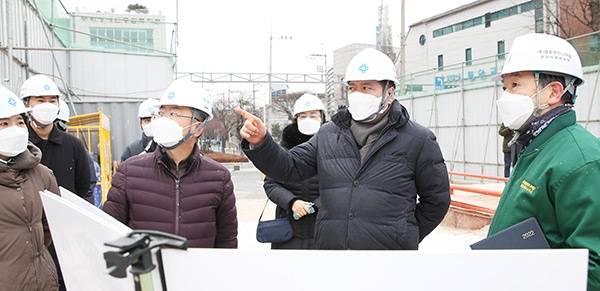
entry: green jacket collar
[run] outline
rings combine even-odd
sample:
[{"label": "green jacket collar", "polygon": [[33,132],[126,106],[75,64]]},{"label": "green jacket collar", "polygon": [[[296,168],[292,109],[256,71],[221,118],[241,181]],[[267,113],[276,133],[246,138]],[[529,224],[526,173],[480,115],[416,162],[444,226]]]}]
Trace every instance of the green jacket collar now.
[{"label": "green jacket collar", "polygon": [[532,140],[531,144],[527,147],[526,152],[532,151],[540,146],[548,140],[557,133],[565,128],[575,124],[576,122],[576,114],[574,110],[570,111],[558,117],[549,124],[547,128],[542,131],[539,135]]}]

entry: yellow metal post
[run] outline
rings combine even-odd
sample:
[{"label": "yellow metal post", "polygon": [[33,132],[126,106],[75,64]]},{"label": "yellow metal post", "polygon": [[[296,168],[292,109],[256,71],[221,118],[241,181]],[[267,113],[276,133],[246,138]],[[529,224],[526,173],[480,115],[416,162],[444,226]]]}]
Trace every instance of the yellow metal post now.
[{"label": "yellow metal post", "polygon": [[[112,163],[110,127],[110,118],[102,112],[102,108],[99,108],[97,112],[74,116],[70,117],[68,124],[68,132],[81,140],[89,152],[98,154],[101,174],[101,179],[96,183],[101,185],[102,195],[102,203],[106,202],[106,195],[111,185],[112,177]],[[96,150],[93,145],[98,145]]]}]

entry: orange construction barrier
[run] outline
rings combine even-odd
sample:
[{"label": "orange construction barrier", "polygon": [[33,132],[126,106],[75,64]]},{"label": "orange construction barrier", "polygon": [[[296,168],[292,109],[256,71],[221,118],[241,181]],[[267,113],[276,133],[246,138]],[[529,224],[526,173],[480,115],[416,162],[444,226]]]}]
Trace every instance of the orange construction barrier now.
[{"label": "orange construction barrier", "polygon": [[454,190],[458,190],[475,193],[492,196],[499,197],[501,197],[502,193],[502,191],[491,189],[484,189],[476,187],[464,185],[451,184],[450,187],[450,195],[454,194]]},{"label": "orange construction barrier", "polygon": [[491,180],[502,181],[506,182],[509,179],[507,178],[494,176],[490,176],[475,174],[466,173],[456,172],[451,172],[451,171],[447,173],[450,175],[454,175],[468,177],[478,178]]}]

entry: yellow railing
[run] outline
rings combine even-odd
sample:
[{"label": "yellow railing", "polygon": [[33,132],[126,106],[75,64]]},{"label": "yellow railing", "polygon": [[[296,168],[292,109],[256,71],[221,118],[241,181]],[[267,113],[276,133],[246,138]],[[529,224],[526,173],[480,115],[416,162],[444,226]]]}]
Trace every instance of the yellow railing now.
[{"label": "yellow railing", "polygon": [[100,167],[101,180],[96,182],[101,186],[102,196],[102,203],[106,202],[106,197],[112,181],[113,171],[111,151],[110,118],[102,112],[102,108],[98,108],[97,112],[70,117],[68,124],[68,133],[72,134],[82,141],[89,153],[97,154]]}]

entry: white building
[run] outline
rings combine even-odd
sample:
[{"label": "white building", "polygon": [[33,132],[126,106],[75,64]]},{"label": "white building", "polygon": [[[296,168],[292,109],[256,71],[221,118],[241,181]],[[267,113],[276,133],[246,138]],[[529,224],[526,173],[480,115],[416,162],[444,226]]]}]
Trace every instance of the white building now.
[{"label": "white building", "polygon": [[[112,157],[117,161],[126,145],[141,137],[137,109],[141,101],[149,97],[160,98],[162,93],[173,80],[175,59],[175,53],[168,50],[167,31],[174,29],[174,25],[165,24],[163,16],[140,14],[111,14],[105,13],[82,17],[65,10],[59,1],[53,0],[19,1],[0,0],[0,73],[2,84],[14,92],[18,93],[23,82],[29,77],[36,74],[45,74],[54,80],[61,92],[61,98],[68,101],[72,106],[71,115],[95,112],[102,108],[102,112],[111,118]],[[109,46],[111,33],[115,41],[113,47]],[[131,49],[125,48],[130,44],[137,44]],[[91,149],[98,155],[98,148]],[[120,31],[121,39],[116,33]]]},{"label": "white building", "polygon": [[73,28],[82,33],[73,35],[73,41],[77,46],[94,48],[95,49],[103,49],[118,50],[130,52],[163,52],[167,50],[166,28],[164,15],[155,15],[132,13],[79,13],[72,13],[73,24]]},{"label": "white building", "polygon": [[[479,0],[410,25],[406,40],[406,62],[405,66],[407,90],[417,92],[448,89],[461,85],[469,85],[489,80],[489,77],[499,71],[505,54],[512,44],[512,39],[516,36],[531,32],[544,32],[543,17],[539,16],[543,11],[542,1],[519,0],[513,1]],[[463,78],[466,83],[462,84]]]},{"label": "white building", "polygon": [[[556,8],[557,1],[525,0],[504,1],[500,0],[479,0],[410,25],[406,40],[406,52],[405,73],[400,81],[405,84],[406,92],[398,91],[397,99],[408,109],[412,119],[434,131],[450,171],[502,176],[503,159],[501,150],[502,138],[498,133],[500,122],[495,103],[502,93],[501,83],[490,81],[490,76],[500,71],[514,38],[527,33],[553,33],[557,30],[548,12]],[[576,106],[578,122],[600,138],[600,107],[597,99],[600,95],[600,88],[594,85],[598,79],[598,61],[584,64],[584,78],[589,81],[579,87]],[[569,40],[573,43],[588,43],[588,45],[574,45],[581,55],[593,53],[592,37],[588,36]],[[396,63],[400,69],[402,64]]]}]

